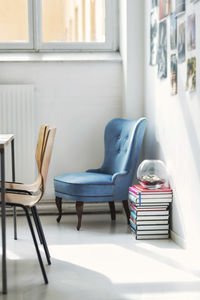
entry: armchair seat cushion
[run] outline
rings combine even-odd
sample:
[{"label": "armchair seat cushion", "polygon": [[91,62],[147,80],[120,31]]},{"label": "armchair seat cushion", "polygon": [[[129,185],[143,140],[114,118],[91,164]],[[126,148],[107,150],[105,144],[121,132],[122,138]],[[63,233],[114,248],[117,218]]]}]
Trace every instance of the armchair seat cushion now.
[{"label": "armchair seat cushion", "polygon": [[96,197],[100,196],[112,196],[114,192],[114,185],[112,179],[112,175],[99,173],[81,172],[83,173],[68,173],[57,176],[56,176],[54,180],[55,192],[62,194],[64,194],[76,196],[84,196],[82,197],[92,196]]}]

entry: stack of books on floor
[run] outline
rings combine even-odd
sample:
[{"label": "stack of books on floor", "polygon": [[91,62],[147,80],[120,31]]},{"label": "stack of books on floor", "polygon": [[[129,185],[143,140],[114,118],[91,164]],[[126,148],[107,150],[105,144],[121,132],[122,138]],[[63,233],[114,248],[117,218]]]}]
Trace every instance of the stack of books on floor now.
[{"label": "stack of books on floor", "polygon": [[132,229],[136,235],[136,239],[141,239],[139,240],[148,239],[165,239],[169,238],[169,206],[172,201],[172,189],[166,187],[158,189],[153,190],[144,188],[140,185],[135,185],[129,188],[129,196],[130,218],[130,225]]}]

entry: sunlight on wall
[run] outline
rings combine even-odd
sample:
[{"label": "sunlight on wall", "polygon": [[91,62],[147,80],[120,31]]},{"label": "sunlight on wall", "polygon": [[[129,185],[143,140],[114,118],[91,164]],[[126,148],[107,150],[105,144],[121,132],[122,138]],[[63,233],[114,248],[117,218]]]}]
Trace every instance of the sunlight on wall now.
[{"label": "sunlight on wall", "polygon": [[150,2],[145,2],[145,32],[147,44],[146,43],[145,66],[145,112],[149,125],[146,142],[146,156],[149,158],[153,157],[159,158],[165,161],[169,174],[170,183],[174,191],[174,197],[172,207],[172,229],[175,234],[186,246],[195,249],[196,247],[200,248],[197,237],[200,233],[200,203],[199,199],[200,181],[200,99],[200,73],[197,71],[197,84],[196,91],[192,93],[186,92],[187,66],[187,59],[193,56],[197,57],[197,70],[200,66],[200,62],[198,56],[200,45],[198,39],[200,24],[200,14],[198,9],[200,8],[200,2],[193,4],[187,1],[187,11],[179,17],[179,20],[185,21],[187,30],[187,16],[195,12],[196,14],[196,50],[190,51],[186,51],[186,61],[178,64],[178,94],[174,96],[171,95],[171,88],[170,55],[176,51],[171,51],[170,46],[170,19],[166,17],[167,23],[167,46],[168,57],[167,74],[167,79],[159,80],[157,73],[157,66],[149,66],[150,46],[150,40],[149,31],[151,4]]}]

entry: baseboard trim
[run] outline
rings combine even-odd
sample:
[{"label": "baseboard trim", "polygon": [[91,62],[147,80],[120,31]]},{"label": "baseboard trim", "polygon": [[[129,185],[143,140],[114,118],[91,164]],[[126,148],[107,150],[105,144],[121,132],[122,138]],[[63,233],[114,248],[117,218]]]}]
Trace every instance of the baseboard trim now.
[{"label": "baseboard trim", "polygon": [[[37,204],[37,207],[39,214],[44,215],[57,215],[58,211],[54,200],[43,200]],[[104,203],[85,203],[84,206],[83,214],[88,213],[110,213],[110,211],[108,203]],[[62,210],[64,215],[65,214],[76,214],[75,206],[75,202],[67,202],[63,201]],[[120,202],[116,202],[115,205],[116,213],[122,212],[122,203]],[[11,215],[13,214],[13,210],[12,208],[8,208],[6,209],[7,215]],[[17,215],[24,215],[24,211],[22,209],[18,208],[17,209]]]},{"label": "baseboard trim", "polygon": [[186,249],[186,240],[184,239],[179,235],[173,231],[172,230],[170,231],[171,237],[171,238],[175,243],[181,247],[181,248]]}]

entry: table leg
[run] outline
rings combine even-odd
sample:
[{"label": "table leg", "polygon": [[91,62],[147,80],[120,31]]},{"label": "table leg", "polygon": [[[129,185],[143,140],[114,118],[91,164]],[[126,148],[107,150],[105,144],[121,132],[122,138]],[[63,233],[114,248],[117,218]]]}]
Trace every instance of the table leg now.
[{"label": "table leg", "polygon": [[6,261],[6,216],[5,197],[5,162],[4,149],[1,149],[0,154],[1,152],[1,213],[2,235],[2,286],[3,294],[6,294],[7,292],[7,280]]},{"label": "table leg", "polygon": [[[14,151],[15,153],[14,146],[14,138],[11,143],[11,153],[12,169],[12,182],[15,182],[15,160]],[[17,222],[16,207],[14,207],[13,210],[14,226],[14,239],[17,240]]]}]

